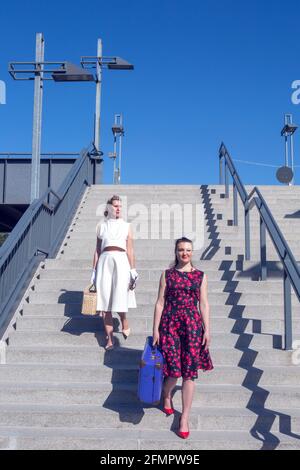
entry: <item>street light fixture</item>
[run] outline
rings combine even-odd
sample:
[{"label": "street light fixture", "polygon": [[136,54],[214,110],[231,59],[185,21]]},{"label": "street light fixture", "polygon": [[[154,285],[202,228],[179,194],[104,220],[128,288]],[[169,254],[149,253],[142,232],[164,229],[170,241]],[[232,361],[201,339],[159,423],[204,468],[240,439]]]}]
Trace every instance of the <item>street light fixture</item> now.
[{"label": "street light fixture", "polygon": [[83,69],[69,62],[65,62],[64,64],[63,62],[61,69],[56,71],[52,75],[53,80],[58,82],[81,81],[95,81],[95,78],[93,74],[85,72]]},{"label": "street light fixture", "polygon": [[282,137],[283,136],[287,135],[288,136],[293,135],[296,130],[297,130],[298,126],[294,124],[286,124],[283,128],[281,132]]},{"label": "street light fixture", "polygon": [[101,102],[102,69],[106,68],[110,70],[133,70],[135,66],[119,57],[103,57],[102,52],[102,40],[98,38],[97,51],[97,56],[85,56],[81,57],[81,64],[83,68],[90,69],[96,69],[96,93],[95,116],[94,139],[94,145],[96,150],[100,151],[100,124]]},{"label": "street light fixture", "polygon": [[[14,80],[34,80],[34,100],[33,123],[32,152],[31,177],[31,191],[30,202],[39,197],[40,173],[41,134],[42,112],[43,84],[44,80],[52,80],[60,82],[89,81],[95,81],[93,74],[84,72],[80,67],[65,61],[49,62],[44,62],[44,51],[45,41],[42,33],[36,33],[36,53],[34,62],[10,62],[8,70]],[[24,68],[19,68],[21,66]]]}]

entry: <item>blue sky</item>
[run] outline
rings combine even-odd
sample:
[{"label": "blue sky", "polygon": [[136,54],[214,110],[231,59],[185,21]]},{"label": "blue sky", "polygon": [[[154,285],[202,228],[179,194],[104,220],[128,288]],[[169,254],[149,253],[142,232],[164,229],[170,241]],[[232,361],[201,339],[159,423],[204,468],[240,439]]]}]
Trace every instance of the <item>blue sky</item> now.
[{"label": "blue sky", "polygon": [[[101,130],[101,147],[105,154],[104,183],[112,182],[112,163],[106,155],[114,149],[111,128],[115,113],[123,113],[125,132],[123,154],[122,183],[218,184],[218,166],[217,151],[221,141],[225,142],[233,158],[280,166],[284,164],[284,142],[280,135],[284,113],[293,113],[295,123],[300,124],[300,106],[291,103],[292,81],[300,79],[300,51],[299,30],[300,4],[298,0],[291,0],[287,5],[277,0],[205,0],[122,0],[106,1],[102,0],[72,1],[43,0],[27,2],[13,0],[1,3],[1,46],[0,77],[6,84],[6,105],[0,105],[0,118],[1,126],[0,151],[31,151],[33,82],[15,82],[7,72],[8,61],[34,61],[35,32],[43,32],[45,39],[45,61],[68,60],[78,64],[82,55],[96,55],[97,38],[103,38],[103,55],[123,57],[135,65],[135,70],[131,72],[105,70],[103,74]],[[46,82],[44,87],[42,151],[79,151],[91,141],[93,132],[95,87],[92,83],[64,84]],[[248,165],[237,162],[237,167],[244,184],[276,184],[276,168]],[[295,136],[295,164],[300,166],[300,129]],[[296,184],[300,183],[300,168],[296,169]]]}]

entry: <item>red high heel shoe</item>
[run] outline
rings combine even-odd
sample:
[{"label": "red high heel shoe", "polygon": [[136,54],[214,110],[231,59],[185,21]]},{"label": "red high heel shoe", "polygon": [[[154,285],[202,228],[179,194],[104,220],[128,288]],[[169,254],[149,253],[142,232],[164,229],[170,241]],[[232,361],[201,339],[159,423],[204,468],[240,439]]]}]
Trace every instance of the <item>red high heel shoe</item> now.
[{"label": "red high heel shoe", "polygon": [[174,414],[175,410],[174,411],[172,400],[171,401],[171,408],[167,408],[163,407],[163,410],[166,415],[169,416],[173,414]]},{"label": "red high heel shoe", "polygon": [[[188,438],[190,433],[189,431],[185,432],[179,431],[178,429],[177,434],[177,435],[183,439],[187,439]],[[181,423],[181,419],[180,417],[179,428],[180,428]]]}]

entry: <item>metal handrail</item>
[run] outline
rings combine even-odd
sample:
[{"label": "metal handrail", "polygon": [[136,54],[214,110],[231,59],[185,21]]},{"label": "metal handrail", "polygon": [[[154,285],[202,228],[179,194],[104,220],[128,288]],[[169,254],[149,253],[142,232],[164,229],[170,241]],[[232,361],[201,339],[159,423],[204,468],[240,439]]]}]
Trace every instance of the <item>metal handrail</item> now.
[{"label": "metal handrail", "polygon": [[93,168],[95,158],[90,156],[89,149],[84,149],[57,191],[49,187],[42,196],[32,202],[0,248],[0,329],[3,328],[29,275],[39,260],[39,255],[43,252],[44,256],[53,257],[58,249],[75,208],[85,187],[93,182],[95,174]]},{"label": "metal handrail", "polygon": [[294,292],[300,302],[300,270],[297,262],[288,244],[259,189],[255,186],[248,195],[246,190],[237,172],[226,146],[222,142],[219,151],[220,184],[222,184],[222,158],[225,162],[225,197],[229,198],[228,168],[233,180],[233,209],[234,213],[233,222],[236,227],[238,223],[237,192],[239,194],[244,207],[245,227],[245,259],[250,261],[250,211],[255,205],[258,211],[260,219],[260,279],[263,281],[267,279],[266,231],[267,230],[275,248],[283,267],[284,307],[285,337],[285,350],[291,350],[293,341],[292,328],[291,286],[293,286]]}]

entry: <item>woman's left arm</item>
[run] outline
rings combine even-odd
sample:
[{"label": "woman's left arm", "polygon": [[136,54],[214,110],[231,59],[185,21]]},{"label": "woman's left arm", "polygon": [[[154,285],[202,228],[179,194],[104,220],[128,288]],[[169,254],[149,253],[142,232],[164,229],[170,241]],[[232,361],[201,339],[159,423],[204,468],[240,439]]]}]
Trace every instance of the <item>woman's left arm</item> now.
[{"label": "woman's left arm", "polygon": [[208,289],[207,276],[205,273],[200,287],[200,311],[202,315],[204,324],[205,332],[203,340],[203,344],[206,343],[206,348],[210,347],[209,346],[210,340],[210,309],[208,299]]},{"label": "woman's left arm", "polygon": [[127,254],[130,266],[131,269],[135,269],[135,260],[133,244],[133,236],[131,228],[131,226],[129,226],[129,229],[127,241]]}]

